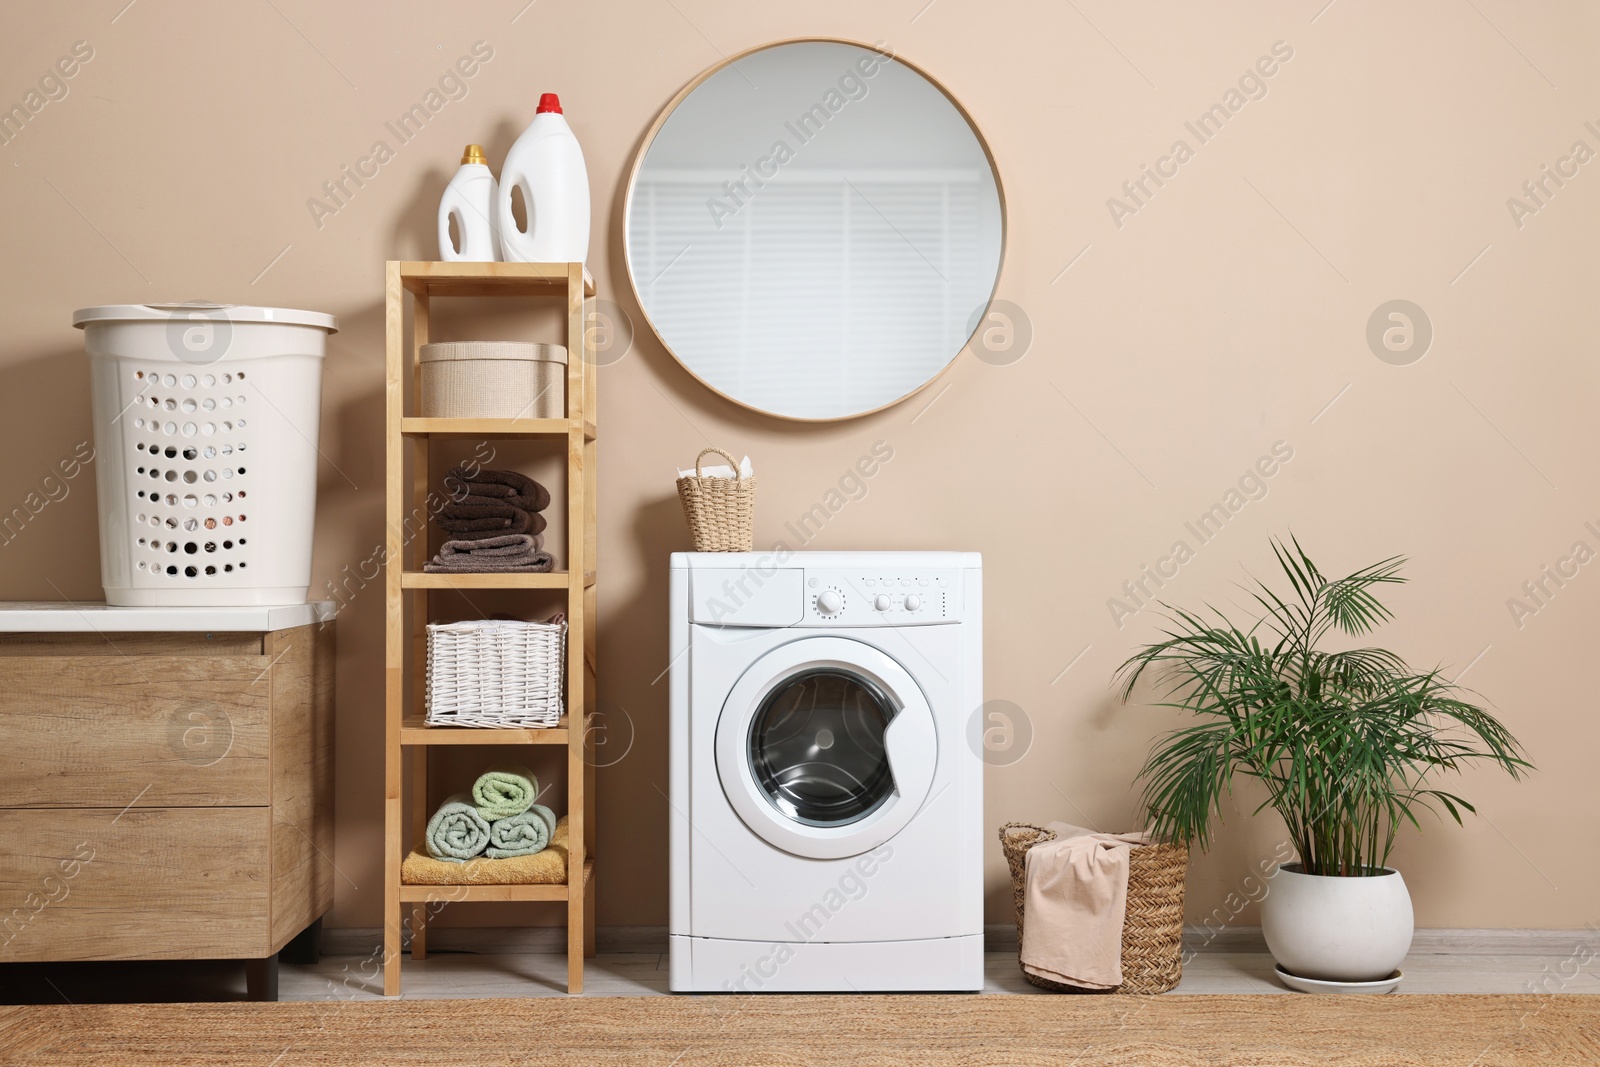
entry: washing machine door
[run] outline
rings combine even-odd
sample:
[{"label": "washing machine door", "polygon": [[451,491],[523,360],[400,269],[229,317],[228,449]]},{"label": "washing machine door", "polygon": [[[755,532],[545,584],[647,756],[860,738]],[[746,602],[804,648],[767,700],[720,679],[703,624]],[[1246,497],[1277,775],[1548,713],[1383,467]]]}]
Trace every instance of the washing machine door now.
[{"label": "washing machine door", "polygon": [[717,724],[716,757],[721,785],[732,807],[753,833],[793,855],[819,859],[843,858],[868,851],[891,839],[917,815],[932,788],[938,756],[935,722],[928,702],[910,674],[888,654],[862,642],[834,636],[802,638],[769,651],[753,663],[730,691]]}]

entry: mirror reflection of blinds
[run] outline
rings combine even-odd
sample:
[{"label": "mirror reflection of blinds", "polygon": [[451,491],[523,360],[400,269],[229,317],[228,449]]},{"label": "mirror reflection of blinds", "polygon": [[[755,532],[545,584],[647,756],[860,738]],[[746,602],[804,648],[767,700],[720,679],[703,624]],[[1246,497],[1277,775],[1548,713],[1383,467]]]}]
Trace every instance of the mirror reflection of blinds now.
[{"label": "mirror reflection of blinds", "polygon": [[865,410],[889,403],[905,393],[907,382],[923,382],[938,372],[966,342],[970,321],[988,297],[993,251],[982,247],[981,204],[992,192],[983,176],[962,172],[784,172],[741,204],[721,196],[720,228],[707,200],[726,178],[706,171],[654,171],[639,181],[630,249],[642,297],[661,336],[697,375],[758,406],[794,410],[793,366],[803,366],[812,377],[815,411],[792,411],[800,417],[825,417],[837,409]]}]

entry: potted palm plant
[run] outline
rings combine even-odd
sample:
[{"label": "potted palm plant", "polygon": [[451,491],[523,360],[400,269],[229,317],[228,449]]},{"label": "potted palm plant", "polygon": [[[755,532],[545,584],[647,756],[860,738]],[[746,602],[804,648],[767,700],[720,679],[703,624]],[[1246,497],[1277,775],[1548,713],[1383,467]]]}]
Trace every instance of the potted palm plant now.
[{"label": "potted palm plant", "polygon": [[1474,806],[1437,785],[1441,776],[1482,760],[1519,777],[1531,767],[1506,727],[1435,670],[1417,672],[1390,650],[1362,647],[1329,650],[1320,646],[1333,630],[1355,639],[1393,617],[1376,595],[1386,585],[1401,583],[1402,557],[1393,557],[1334,580],[1326,578],[1294,539],[1272,546],[1290,590],[1282,593],[1259,581],[1250,592],[1262,615],[1243,628],[1212,607],[1203,614],[1168,607],[1165,639],[1140,648],[1119,670],[1124,702],[1147,670],[1155,672],[1167,705],[1191,712],[1198,720],[1159,739],[1140,774],[1155,834],[1204,848],[1237,774],[1263,783],[1269,805],[1285,820],[1300,862],[1281,866],[1262,905],[1263,934],[1280,968],[1292,975],[1335,982],[1373,982],[1391,978],[1409,948],[1413,930],[1411,902],[1401,875],[1387,864],[1397,834],[1404,825],[1420,826],[1417,815],[1442,808],[1458,823]]}]

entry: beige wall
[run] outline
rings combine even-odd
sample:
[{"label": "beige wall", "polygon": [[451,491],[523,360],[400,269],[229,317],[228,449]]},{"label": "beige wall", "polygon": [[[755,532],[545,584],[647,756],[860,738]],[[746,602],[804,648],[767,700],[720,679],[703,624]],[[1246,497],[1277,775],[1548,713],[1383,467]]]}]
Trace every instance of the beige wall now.
[{"label": "beige wall", "polygon": [[[1591,563],[1519,626],[1506,602],[1580,540],[1600,549],[1593,437],[1599,163],[1587,164],[1519,227],[1506,200],[1580,141],[1600,150],[1597,9],[1586,3],[1385,3],[1357,0],[1152,5],[828,0],[779,5],[707,0],[572,4],[203,4],[102,0],[13,11],[0,47],[0,103],[10,106],[80,40],[94,56],[0,153],[5,324],[0,340],[1,507],[17,506],[89,432],[86,368],[69,313],[84,304],[206,299],[321,309],[341,317],[326,369],[316,585],[369,557],[382,537],[381,263],[430,256],[435,201],[465,142],[484,141],[496,167],[542,91],[559,90],[588,158],[596,215],[591,265],[602,292],[641,323],[631,354],[602,370],[602,692],[636,724],[633,751],[600,777],[601,922],[660,925],[666,916],[665,714],[666,553],[687,545],[670,478],[708,440],[752,454],[762,475],[757,541],[769,545],[877,440],[895,457],[807,548],[973,548],[986,556],[986,695],[1024,708],[1035,737],[1025,759],[988,771],[986,823],[1075,817],[1114,827],[1134,822],[1133,771],[1168,714],[1114,701],[1108,676],[1154,625],[1146,612],[1116,624],[1106,602],[1157,560],[1278,441],[1294,455],[1161,592],[1181,603],[1236,600],[1235,581],[1268,570],[1267,534],[1294,531],[1331,571],[1406,552],[1414,559],[1383,641],[1423,664],[1450,663],[1496,704],[1541,768],[1526,785],[1479,773],[1459,782],[1484,817],[1407,835],[1397,854],[1425,926],[1573,927],[1595,918],[1597,725],[1591,676],[1600,575]],[[786,425],[731,407],[695,384],[644,330],[623,272],[619,234],[623,174],[660,105],[720,54],[811,32],[886,43],[946,81],[984,130],[1002,171],[1011,222],[1000,294],[1032,320],[1032,348],[1002,367],[963,354],[934,392],[875,416],[824,428]],[[338,924],[372,926],[380,920],[382,594],[374,586],[354,595],[339,622]],[[0,548],[0,593],[18,600],[99,595],[91,473]],[[494,58],[337,213],[315,222],[306,203],[480,39]],[[1169,146],[1277,40],[1294,49],[1267,87],[1119,228],[1106,201]],[[1193,914],[1213,909],[1280,840],[1274,819],[1239,815],[1192,870]],[[1394,297],[1420,303],[1437,331],[1427,356],[1409,367],[1380,363],[1363,340],[1367,316]],[[1009,916],[1002,863],[988,842],[989,921]]]}]

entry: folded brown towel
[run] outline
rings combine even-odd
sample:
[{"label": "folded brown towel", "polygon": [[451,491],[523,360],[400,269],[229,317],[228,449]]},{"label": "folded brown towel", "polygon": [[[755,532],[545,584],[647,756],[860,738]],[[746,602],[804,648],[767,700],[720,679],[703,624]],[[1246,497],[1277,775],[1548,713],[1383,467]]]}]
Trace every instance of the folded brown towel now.
[{"label": "folded brown towel", "polygon": [[446,531],[445,535],[448,540],[463,542],[471,542],[492,539],[504,535],[506,531],[487,530],[485,531]]},{"label": "folded brown towel", "polygon": [[469,475],[465,468],[455,467],[445,477],[445,486],[452,499],[465,504],[468,496],[486,497],[513,504],[533,512],[543,511],[549,506],[551,498],[547,489],[532,479],[515,471],[505,470],[481,470]]},{"label": "folded brown towel", "polygon": [[525,554],[512,556],[484,555],[474,552],[462,552],[449,555],[440,554],[423,565],[426,573],[494,573],[549,572],[555,568],[552,555],[541,550],[534,550]]},{"label": "folded brown towel", "polygon": [[477,492],[474,486],[474,491],[461,495],[452,494],[450,503],[447,507],[463,506],[472,507],[498,507],[511,506],[534,514],[542,510],[532,506],[533,501],[516,495],[498,496],[485,495]]},{"label": "folded brown towel", "polygon": [[468,494],[502,499],[518,495],[515,489],[509,485],[473,482],[462,468],[453,468],[444,478],[444,486],[451,499],[457,502],[465,502],[465,498]]},{"label": "folded brown towel", "polygon": [[487,536],[542,533],[548,522],[542,515],[509,505],[483,506],[472,504],[447,504],[433,521],[437,527],[459,539],[477,540]]},{"label": "folded brown towel", "polygon": [[436,520],[442,523],[447,520],[500,520],[506,524],[516,523],[522,515],[532,514],[528,510],[508,503],[473,500],[469,498],[467,502],[458,503],[453,501],[445,504],[437,513]]}]

